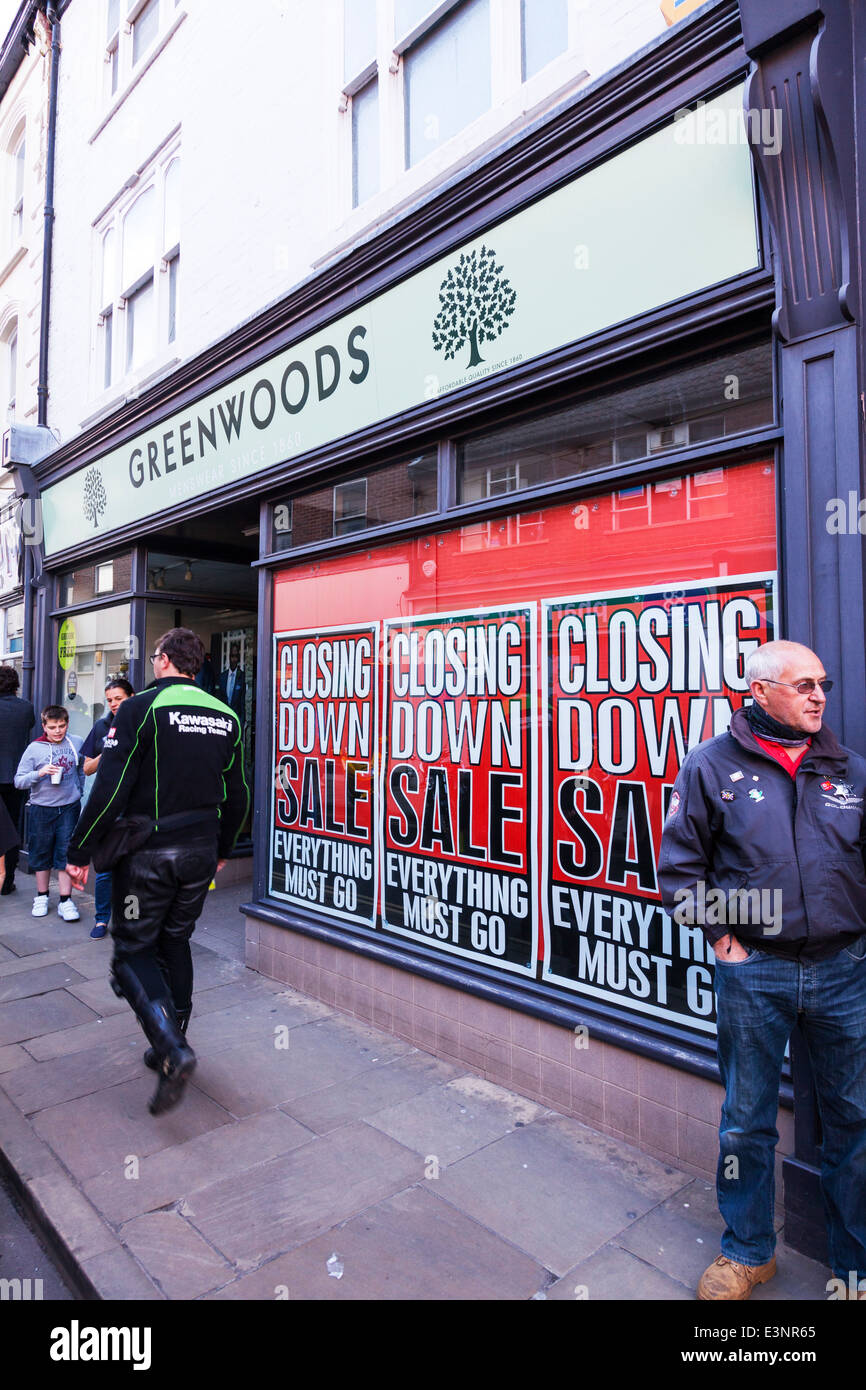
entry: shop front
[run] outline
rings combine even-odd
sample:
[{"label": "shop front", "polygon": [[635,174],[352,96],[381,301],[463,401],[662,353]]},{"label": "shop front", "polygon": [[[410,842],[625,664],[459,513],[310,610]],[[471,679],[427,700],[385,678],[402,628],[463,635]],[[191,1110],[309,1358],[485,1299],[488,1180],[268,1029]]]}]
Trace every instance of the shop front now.
[{"label": "shop front", "polygon": [[[793,633],[787,593],[800,594],[803,567],[792,550],[772,313],[777,297],[742,119],[745,56],[727,17],[683,77],[671,77],[679,36],[649,59],[668,85],[614,127],[608,121],[628,82],[623,72],[600,84],[592,121],[575,104],[399,223],[322,271],[239,341],[223,344],[144,398],[133,419],[61,449],[40,467],[49,599],[43,685],[88,721],[97,715],[105,673],[124,672],[138,686],[155,636],[181,622],[203,636],[214,680],[240,692],[255,783],[247,925],[247,964],[697,1172],[714,1171],[719,1090],[714,1057],[713,960],[699,929],[677,925],[660,908],[656,869],[661,831],[676,773],[688,748],[723,730],[748,695],[743,665],[758,643]],[[781,1112],[782,1153],[793,1148],[790,1112]]]}]

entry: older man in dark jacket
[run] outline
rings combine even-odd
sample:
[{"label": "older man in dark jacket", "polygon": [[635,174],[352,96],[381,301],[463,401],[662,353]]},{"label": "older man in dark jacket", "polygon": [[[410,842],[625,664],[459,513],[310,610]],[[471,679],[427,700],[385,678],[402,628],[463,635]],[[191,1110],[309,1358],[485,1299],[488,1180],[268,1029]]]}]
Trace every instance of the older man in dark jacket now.
[{"label": "older man in dark jacket", "polygon": [[[0,795],[16,831],[20,830],[21,808],[27,794],[14,786],[14,777],[21,757],[30,740],[36,721],[35,711],[30,701],[18,698],[19,675],[13,666],[0,666]],[[14,877],[18,859],[18,848],[17,844],[6,853],[6,877],[0,893],[6,895],[15,891]]]},{"label": "older man in dark jacket", "polygon": [[822,1179],[833,1271],[846,1288],[866,1287],[866,843],[866,759],[841,746],[822,720],[830,682],[817,655],[799,644],[779,641],[765,644],[750,656],[746,669],[754,704],[735,713],[728,732],[693,749],[685,759],[673,790],[662,841],[659,876],[664,907],[679,922],[699,922],[715,952],[719,1067],[726,1091],[721,1117],[717,1193],[725,1228],[721,1254],[702,1275],[697,1297],[708,1300],[744,1299],[775,1274],[774,1163],[779,1083],[786,1042],[799,1017],[811,1056],[823,1126]]}]

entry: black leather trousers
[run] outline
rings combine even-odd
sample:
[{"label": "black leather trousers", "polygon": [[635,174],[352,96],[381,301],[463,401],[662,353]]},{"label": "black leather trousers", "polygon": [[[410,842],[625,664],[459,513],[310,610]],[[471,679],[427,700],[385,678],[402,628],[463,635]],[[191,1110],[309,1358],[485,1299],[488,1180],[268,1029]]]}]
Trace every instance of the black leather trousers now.
[{"label": "black leather trousers", "polygon": [[125,962],[135,973],[150,1000],[162,999],[168,990],[178,1014],[192,1010],[193,969],[189,941],[216,870],[218,855],[214,837],[180,844],[143,848],[121,860],[114,868],[112,878],[112,927],[115,960]]}]

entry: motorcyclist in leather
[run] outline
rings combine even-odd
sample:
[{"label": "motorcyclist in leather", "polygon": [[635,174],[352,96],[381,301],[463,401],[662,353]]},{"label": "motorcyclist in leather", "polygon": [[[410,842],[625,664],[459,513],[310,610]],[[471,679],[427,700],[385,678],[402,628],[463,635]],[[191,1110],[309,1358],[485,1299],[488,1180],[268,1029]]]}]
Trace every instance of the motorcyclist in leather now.
[{"label": "motorcyclist in leather", "polygon": [[93,789],[70,842],[68,871],[76,887],[83,888],[93,848],[122,816],[137,815],[153,819],[153,831],[141,846],[119,860],[113,870],[111,931],[114,942],[111,982],[116,993],[129,1001],[151,1045],[144,1060],[158,1072],[158,1086],[150,1105],[151,1114],[163,1113],[179,1103],[197,1060],[185,1036],[192,1008],[193,969],[189,941],[215,873],[224,865],[249,808],[249,794],[244,776],[242,732],[238,716],[216,697],[203,691],[194,680],[204,658],[204,644],[190,629],[173,628],[157,639],[151,659],[156,680],[143,691],[122,703],[106,738]]}]

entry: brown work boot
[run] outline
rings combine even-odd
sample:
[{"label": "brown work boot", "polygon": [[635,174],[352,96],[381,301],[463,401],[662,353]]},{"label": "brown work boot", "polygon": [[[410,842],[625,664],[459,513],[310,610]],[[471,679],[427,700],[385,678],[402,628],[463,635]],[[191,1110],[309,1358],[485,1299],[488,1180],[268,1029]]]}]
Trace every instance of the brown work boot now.
[{"label": "brown work boot", "polygon": [[747,1300],[754,1287],[767,1282],[776,1275],[776,1260],[774,1255],[768,1263],[757,1266],[748,1266],[731,1260],[720,1254],[704,1272],[699,1283],[697,1294],[699,1300]]}]

